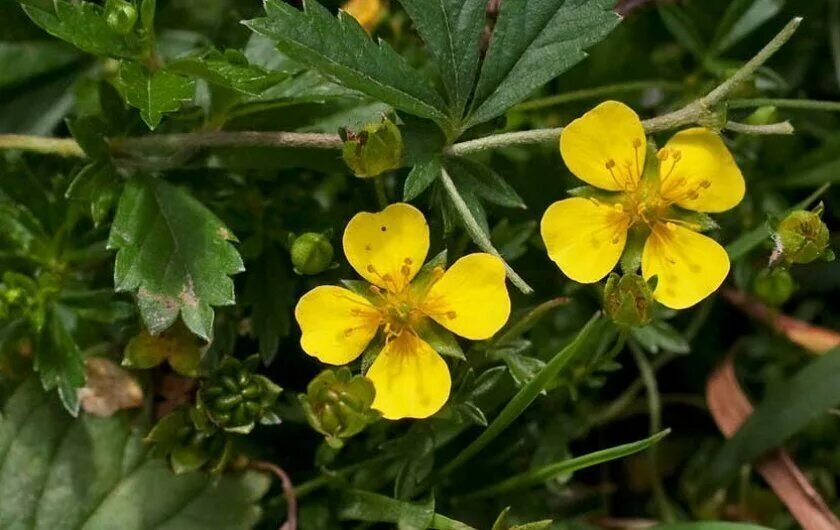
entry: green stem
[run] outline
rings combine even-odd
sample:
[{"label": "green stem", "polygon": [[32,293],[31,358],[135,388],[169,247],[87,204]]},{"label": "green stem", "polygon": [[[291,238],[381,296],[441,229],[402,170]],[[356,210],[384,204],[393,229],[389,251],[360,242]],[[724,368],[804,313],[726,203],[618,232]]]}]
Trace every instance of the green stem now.
[{"label": "green stem", "polygon": [[529,294],[533,293],[533,289],[509,266],[498,251],[493,245],[490,239],[473,215],[465,201],[457,189],[453,181],[446,171],[442,170],[440,177],[442,183],[449,196],[462,219],[466,230],[478,247],[484,251],[501,259],[504,264],[507,275],[510,280],[519,290],[525,294]]},{"label": "green stem", "polygon": [[728,121],[724,128],[731,131],[743,134],[768,135],[789,135],[794,133],[794,127],[787,121],[771,124],[761,125],[753,125],[730,121]]},{"label": "green stem", "polygon": [[808,110],[831,111],[840,112],[840,102],[834,101],[826,101],[803,99],[763,98],[753,98],[749,99],[736,99],[728,101],[728,107],[731,109],[761,107],[764,106],[773,106],[781,108],[802,109]]},{"label": "green stem", "polygon": [[[630,342],[630,348],[637,365],[647,392],[649,415],[649,422],[650,436],[654,435],[662,430],[662,407],[654,369],[644,354],[634,342]],[[649,465],[654,496],[658,506],[661,518],[666,522],[674,522],[674,517],[659,472],[658,460],[656,447],[651,447],[648,453]]]},{"label": "green stem", "polygon": [[384,177],[380,175],[374,178],[374,185],[378,203],[380,208],[384,209],[388,206],[389,202],[385,188]]},{"label": "green stem", "polygon": [[683,86],[679,83],[661,80],[640,80],[572,91],[529,101],[515,106],[510,110],[524,112],[542,109],[574,101],[597,98],[613,94],[638,91],[650,88],[659,88],[665,90],[678,90]]},{"label": "green stem", "polygon": [[840,88],[840,0],[829,0],[829,35],[830,45],[836,79]]}]

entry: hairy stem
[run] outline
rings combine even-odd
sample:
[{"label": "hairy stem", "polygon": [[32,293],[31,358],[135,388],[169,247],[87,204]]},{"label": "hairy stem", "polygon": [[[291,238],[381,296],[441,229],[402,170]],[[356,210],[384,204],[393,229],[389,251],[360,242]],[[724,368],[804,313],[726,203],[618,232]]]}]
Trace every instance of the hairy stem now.
[{"label": "hairy stem", "polygon": [[525,294],[532,294],[533,290],[507,263],[493,245],[488,236],[476,220],[451,178],[445,170],[442,170],[440,178],[446,191],[464,223],[464,227],[478,247],[484,251],[501,259],[504,264],[508,278],[519,290]]},{"label": "hairy stem", "polygon": [[757,98],[750,99],[740,99],[730,100],[727,105],[730,109],[759,107],[764,106],[773,106],[781,108],[785,108],[826,111],[835,111],[840,112],[840,101],[824,101],[804,99]]},{"label": "hairy stem", "polygon": [[12,134],[2,134],[0,137],[0,149],[17,150],[51,154],[68,157],[84,157],[85,154],[77,142],[72,139],[63,139],[47,137]]}]

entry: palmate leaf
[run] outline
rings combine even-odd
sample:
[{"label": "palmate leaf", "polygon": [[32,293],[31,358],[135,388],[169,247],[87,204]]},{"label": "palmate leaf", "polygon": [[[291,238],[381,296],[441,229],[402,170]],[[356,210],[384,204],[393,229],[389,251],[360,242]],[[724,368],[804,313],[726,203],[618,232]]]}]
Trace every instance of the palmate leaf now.
[{"label": "palmate leaf", "polygon": [[162,459],[148,459],[140,433],[132,430],[130,420],[124,414],[102,419],[86,415],[74,420],[62,410],[53,396],[43,392],[36,381],[30,380],[18,386],[5,405],[0,426],[0,528],[8,530],[165,530],[244,530],[252,527],[261,514],[257,503],[269,487],[269,479],[255,472],[223,476],[216,482],[199,473],[175,476]]},{"label": "palmate leaf", "polygon": [[161,180],[150,178],[135,178],[128,182],[120,199],[108,242],[109,248],[117,250],[114,278],[117,291],[136,290],[139,308],[146,327],[154,335],[168,328],[180,314],[188,328],[207,341],[211,337],[214,317],[213,306],[234,304],[234,285],[229,275],[243,271],[242,259],[231,242],[236,239],[220,220],[188,193]]},{"label": "palmate leaf", "polygon": [[479,62],[479,44],[485,21],[486,0],[399,0],[413,20],[417,30],[437,62],[443,81],[451,102],[459,114],[463,111],[474,86]]},{"label": "palmate leaf", "polygon": [[614,0],[523,0],[518,2],[502,2],[500,17],[495,27],[477,85],[473,102],[473,112],[468,122],[469,127],[490,120],[502,114],[505,110],[529,96],[536,89],[567,70],[586,57],[585,49],[602,40],[620,22],[620,17],[612,11]]},{"label": "palmate leaf", "polygon": [[296,61],[310,67],[348,87],[367,94],[392,106],[418,116],[433,119],[439,122],[445,121],[445,103],[422,74],[414,69],[385,42],[375,43],[352,17],[340,12],[337,18],[314,0],[304,0],[304,9],[300,10],[280,0],[266,0],[265,5],[267,17],[245,21],[246,25],[255,32],[273,39],[284,53]]},{"label": "palmate leaf", "polygon": [[118,86],[128,104],[140,110],[141,117],[150,129],[154,129],[159,125],[164,113],[177,111],[183,101],[189,100],[194,96],[195,85],[194,81],[165,70],[150,72],[137,63],[128,61],[124,61],[120,66],[119,73]]}]

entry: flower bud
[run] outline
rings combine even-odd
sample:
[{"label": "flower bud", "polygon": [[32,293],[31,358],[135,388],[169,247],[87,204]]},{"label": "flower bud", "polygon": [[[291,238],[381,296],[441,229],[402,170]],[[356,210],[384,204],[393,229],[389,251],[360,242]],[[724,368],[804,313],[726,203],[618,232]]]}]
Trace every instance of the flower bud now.
[{"label": "flower bud", "polygon": [[294,239],[291,248],[291,257],[294,268],[298,274],[307,275],[314,275],[324,271],[331,266],[334,252],[331,244],[328,238],[321,234],[309,232],[311,233],[305,233]]},{"label": "flower bud", "polygon": [[604,293],[604,311],[617,325],[631,327],[648,325],[652,319],[653,297],[650,285],[639,274],[631,273],[620,276],[615,273],[611,273],[607,280]]},{"label": "flower bud", "polygon": [[258,362],[258,357],[254,356],[243,361],[230,357],[226,358],[212,376],[203,381],[197,395],[197,408],[206,414],[210,421],[226,431],[246,434],[252,430],[257,421],[268,424],[280,422],[273,410],[282,389],[268,378],[252,373]]},{"label": "flower bud", "polygon": [[786,269],[778,268],[769,268],[761,271],[753,281],[753,293],[770,306],[779,306],[786,302],[794,292],[795,286],[791,275]]},{"label": "flower bud", "polygon": [[177,474],[189,472],[204,468],[213,473],[219,473],[224,470],[232,455],[232,444],[228,436],[208,423],[205,416],[193,407],[181,406],[159,420],[146,437],[145,442],[152,445],[151,456],[168,457],[171,468]]},{"label": "flower bud", "polygon": [[374,387],[370,380],[360,375],[353,376],[347,367],[336,370],[329,369],[322,372],[309,383],[306,394],[299,395],[300,402],[313,429],[324,435],[330,447],[339,448],[343,445],[343,440],[360,433],[367,425],[379,419],[379,413],[371,409],[375,394]]},{"label": "flower bud", "polygon": [[342,153],[345,162],[358,177],[364,178],[375,177],[385,172],[399,167],[402,158],[403,148],[402,136],[398,127],[388,117],[384,117],[380,123],[373,123],[365,125],[361,131],[355,132],[339,130],[344,142]]},{"label": "flower bud", "polygon": [[775,235],[777,259],[781,259],[788,264],[797,263],[809,263],[821,257],[829,261],[834,257],[833,253],[828,248],[830,232],[821,218],[823,207],[821,203],[812,211],[799,210],[790,213],[779,224]]},{"label": "flower bud", "polygon": [[130,32],[136,23],[137,17],[137,11],[132,3],[124,0],[107,0],[105,6],[105,18],[108,25],[117,32],[124,35]]}]

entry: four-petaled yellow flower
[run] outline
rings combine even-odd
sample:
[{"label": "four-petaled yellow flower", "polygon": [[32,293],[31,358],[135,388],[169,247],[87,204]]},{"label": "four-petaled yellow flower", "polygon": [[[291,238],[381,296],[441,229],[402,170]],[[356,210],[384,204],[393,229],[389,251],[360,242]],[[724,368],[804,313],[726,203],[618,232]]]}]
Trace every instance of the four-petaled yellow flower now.
[{"label": "four-petaled yellow flower", "polygon": [[350,264],[370,285],[370,296],[364,296],[336,286],[319,286],[304,295],[297,304],[295,315],[302,331],[301,346],[305,352],[327,364],[340,365],[353,361],[364,351],[381,328],[386,343],[366,374],[373,382],[376,392],[373,407],[389,419],[428,417],[438,411],[447,401],[452,384],[446,361],[420,336],[424,325],[431,319],[455,334],[473,340],[490,339],[506,322],[510,312],[510,300],[505,284],[505,272],[502,260],[489,254],[477,253],[461,257],[446,272],[441,266],[413,282],[426,258],[429,247],[429,228],[422,213],[409,204],[392,204],[379,213],[362,212],[353,217],[345,229],[343,240],[344,252]]},{"label": "four-petaled yellow flower", "polygon": [[541,221],[541,232],[550,257],[569,278],[582,283],[593,283],[603,278],[615,267],[621,256],[631,227],[644,228],[648,233],[642,252],[642,275],[646,279],[656,276],[658,282],[653,296],[665,306],[676,309],[692,306],[716,290],[728,274],[730,265],[726,251],[715,241],[697,232],[700,227],[684,218],[685,210],[706,213],[723,212],[736,206],[743,199],[745,188],[743,177],[733,158],[718,135],[704,128],[693,128],[676,133],[658,153],[659,171],[645,171],[646,157],[645,133],[641,121],[633,110],[619,102],[609,101],[599,105],[563,129],[560,140],[561,154],[570,172],[593,187],[612,193],[589,198],[578,197],[557,201],[549,207]]}]

